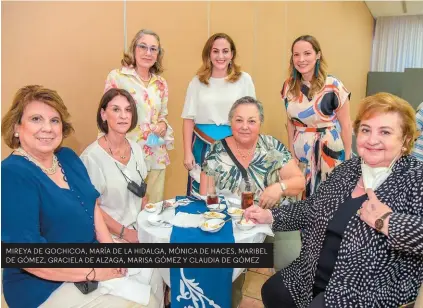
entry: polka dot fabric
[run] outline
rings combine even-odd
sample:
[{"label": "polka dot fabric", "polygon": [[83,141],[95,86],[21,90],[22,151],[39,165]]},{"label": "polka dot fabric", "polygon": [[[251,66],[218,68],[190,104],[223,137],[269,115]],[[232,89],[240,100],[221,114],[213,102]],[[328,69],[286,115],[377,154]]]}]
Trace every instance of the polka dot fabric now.
[{"label": "polka dot fabric", "polygon": [[[397,307],[415,300],[419,287],[423,280],[423,163],[411,156],[404,156],[397,161],[390,176],[375,193],[379,200],[389,206],[393,211],[389,223],[389,238],[370,227],[355,214],[350,220],[344,234],[333,273],[325,293],[325,307],[366,307]],[[291,265],[280,272],[286,285],[299,308],[306,308],[311,303],[314,278],[327,227],[335,212],[351,194],[361,174],[360,159],[354,158],[336,167],[327,180],[321,184],[317,192],[308,199],[272,210],[275,220],[273,227],[274,231],[282,231],[303,230],[303,247],[300,255]]]}]

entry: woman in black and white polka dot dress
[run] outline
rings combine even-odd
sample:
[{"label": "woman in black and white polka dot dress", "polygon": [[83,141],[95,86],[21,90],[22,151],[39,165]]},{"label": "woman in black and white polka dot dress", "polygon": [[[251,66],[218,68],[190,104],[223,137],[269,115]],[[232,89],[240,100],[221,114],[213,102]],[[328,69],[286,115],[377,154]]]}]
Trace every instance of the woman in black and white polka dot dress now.
[{"label": "woman in black and white polka dot dress", "polygon": [[423,163],[410,155],[416,130],[414,109],[405,101],[386,92],[365,98],[360,104],[357,117],[354,123],[354,129],[357,136],[357,149],[359,156],[347,161],[335,168],[326,182],[322,183],[317,192],[306,200],[269,210],[253,207],[246,210],[246,218],[261,223],[273,223],[273,231],[303,230],[303,245],[300,256],[289,266],[271,277],[262,288],[262,301],[267,308],[345,307],[398,307],[414,300],[423,279]]}]

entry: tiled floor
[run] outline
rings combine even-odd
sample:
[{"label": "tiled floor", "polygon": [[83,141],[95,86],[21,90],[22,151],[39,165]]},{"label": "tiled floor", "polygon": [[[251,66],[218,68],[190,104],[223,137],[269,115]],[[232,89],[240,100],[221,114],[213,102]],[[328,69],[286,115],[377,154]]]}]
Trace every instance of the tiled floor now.
[{"label": "tiled floor", "polygon": [[264,307],[261,300],[261,288],[265,281],[273,274],[272,269],[262,268],[257,269],[249,269],[246,275],[246,279],[243,288],[243,300],[242,300],[239,308],[262,308]]}]

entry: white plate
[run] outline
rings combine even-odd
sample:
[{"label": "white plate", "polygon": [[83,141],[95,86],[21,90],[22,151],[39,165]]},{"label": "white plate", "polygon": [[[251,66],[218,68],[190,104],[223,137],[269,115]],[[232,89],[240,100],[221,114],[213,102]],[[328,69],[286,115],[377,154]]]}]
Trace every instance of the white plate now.
[{"label": "white plate", "polygon": [[224,226],[224,220],[222,219],[209,219],[211,220],[207,220],[202,224],[200,226],[201,230],[212,233],[217,232]]},{"label": "white plate", "polygon": [[204,218],[209,219],[223,219],[227,216],[226,215],[218,212],[210,211],[212,212],[207,212],[203,213]]},{"label": "white plate", "polygon": [[239,229],[244,231],[252,229],[255,225],[250,219],[247,223],[245,219],[242,219],[242,223],[239,221],[235,223],[236,225]]},{"label": "white plate", "polygon": [[233,219],[234,221],[239,220],[241,219],[242,215],[244,212],[244,210],[236,207],[229,207],[228,210],[228,215],[230,215]]},{"label": "white plate", "polygon": [[226,198],[226,200],[229,204],[232,207],[241,208],[241,200],[237,198]]},{"label": "white plate", "polygon": [[208,210],[213,212],[217,212],[219,213],[225,210],[226,209],[226,205],[223,203],[219,203],[221,204],[215,204],[207,205]]},{"label": "white plate", "polygon": [[152,213],[156,211],[157,209],[156,205],[152,203],[149,203],[145,205],[144,209],[148,212]]},{"label": "white plate", "polygon": [[148,223],[149,223],[154,226],[158,226],[162,224],[162,218],[159,217],[161,216],[154,214],[150,215],[149,215],[147,219]]}]

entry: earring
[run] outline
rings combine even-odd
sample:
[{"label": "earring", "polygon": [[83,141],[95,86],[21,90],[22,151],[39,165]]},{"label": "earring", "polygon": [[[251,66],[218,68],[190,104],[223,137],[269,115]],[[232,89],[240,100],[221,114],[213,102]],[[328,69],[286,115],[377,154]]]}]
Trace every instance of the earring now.
[{"label": "earring", "polygon": [[402,152],[404,152],[408,149],[406,147],[402,147]]},{"label": "earring", "polygon": [[18,138],[19,137],[19,133],[17,132],[15,132],[14,135],[14,137]]},{"label": "earring", "polygon": [[292,76],[294,80],[297,79],[297,71],[294,66]]},{"label": "earring", "polygon": [[319,73],[320,63],[320,59],[317,59],[315,66],[315,77],[317,78]]}]

